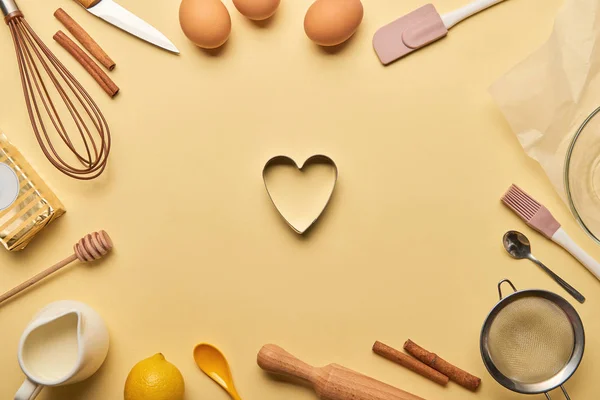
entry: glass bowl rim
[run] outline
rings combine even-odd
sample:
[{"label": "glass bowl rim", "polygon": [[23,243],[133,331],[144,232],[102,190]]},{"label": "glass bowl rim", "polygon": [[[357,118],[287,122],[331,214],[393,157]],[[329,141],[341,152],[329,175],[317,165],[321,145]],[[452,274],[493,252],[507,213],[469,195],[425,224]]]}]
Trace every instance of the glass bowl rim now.
[{"label": "glass bowl rim", "polygon": [[569,181],[570,173],[570,167],[571,159],[577,140],[587,125],[600,111],[600,107],[598,107],[593,111],[591,112],[581,124],[572,138],[565,157],[564,173],[563,174],[564,185],[569,207],[571,211],[578,223],[584,230],[596,243],[600,244],[600,240],[588,227],[579,213],[574,203],[572,194],[571,193],[571,186]]}]

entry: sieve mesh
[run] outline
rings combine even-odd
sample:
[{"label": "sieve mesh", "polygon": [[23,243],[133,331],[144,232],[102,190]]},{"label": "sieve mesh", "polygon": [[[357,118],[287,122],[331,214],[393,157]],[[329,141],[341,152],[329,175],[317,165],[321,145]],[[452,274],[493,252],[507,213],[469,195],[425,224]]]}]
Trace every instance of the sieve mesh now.
[{"label": "sieve mesh", "polygon": [[553,377],[565,367],[572,356],[575,340],[573,327],[568,317],[561,308],[549,300],[538,297],[526,297],[517,300],[507,305],[497,314],[490,327],[488,342],[490,357],[497,369],[508,378],[514,381],[526,384],[533,384],[545,381]]}]

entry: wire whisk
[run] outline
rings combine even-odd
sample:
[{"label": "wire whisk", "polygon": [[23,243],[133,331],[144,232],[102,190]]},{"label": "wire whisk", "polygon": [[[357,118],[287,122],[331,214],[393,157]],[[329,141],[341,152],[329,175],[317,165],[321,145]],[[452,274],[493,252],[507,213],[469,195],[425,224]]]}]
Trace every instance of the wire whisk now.
[{"label": "wire whisk", "polygon": [[[12,35],[27,109],[34,133],[43,152],[49,161],[64,174],[73,178],[83,180],[91,180],[101,175],[105,170],[111,146],[111,139],[109,127],[101,111],[89,94],[43,42],[30,26],[13,0],[0,0],[0,7]],[[61,111],[65,114],[69,114],[73,120],[69,127],[65,126],[60,115]],[[78,130],[79,138],[73,140],[68,133],[68,127]],[[53,100],[59,98],[62,102],[57,109]]]}]

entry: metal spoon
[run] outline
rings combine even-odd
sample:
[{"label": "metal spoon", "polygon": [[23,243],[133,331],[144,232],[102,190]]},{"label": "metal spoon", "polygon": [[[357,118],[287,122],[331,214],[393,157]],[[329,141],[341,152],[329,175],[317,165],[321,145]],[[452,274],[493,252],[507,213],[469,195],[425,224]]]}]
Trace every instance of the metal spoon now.
[{"label": "metal spoon", "polygon": [[552,271],[536,258],[532,255],[530,243],[527,237],[523,234],[517,231],[508,231],[503,238],[503,243],[506,250],[514,259],[529,259],[540,267],[580,303],[585,303],[585,297],[574,288]]},{"label": "metal spoon", "polygon": [[193,353],[195,362],[200,369],[226,391],[233,400],[242,400],[234,387],[231,371],[225,356],[215,346],[205,343],[201,343],[196,346]]}]

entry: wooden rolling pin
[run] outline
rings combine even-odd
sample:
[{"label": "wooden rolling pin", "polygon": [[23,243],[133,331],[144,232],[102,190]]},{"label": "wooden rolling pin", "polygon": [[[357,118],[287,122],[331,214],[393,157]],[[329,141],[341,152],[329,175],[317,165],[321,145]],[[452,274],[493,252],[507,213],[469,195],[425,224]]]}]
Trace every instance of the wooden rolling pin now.
[{"label": "wooden rolling pin", "polygon": [[322,400],[425,400],[419,397],[338,365],[332,364],[322,368],[313,367],[296,358],[278,346],[270,344],[263,347],[260,351],[257,358],[258,365],[264,370],[275,374],[298,378],[309,382]]}]

